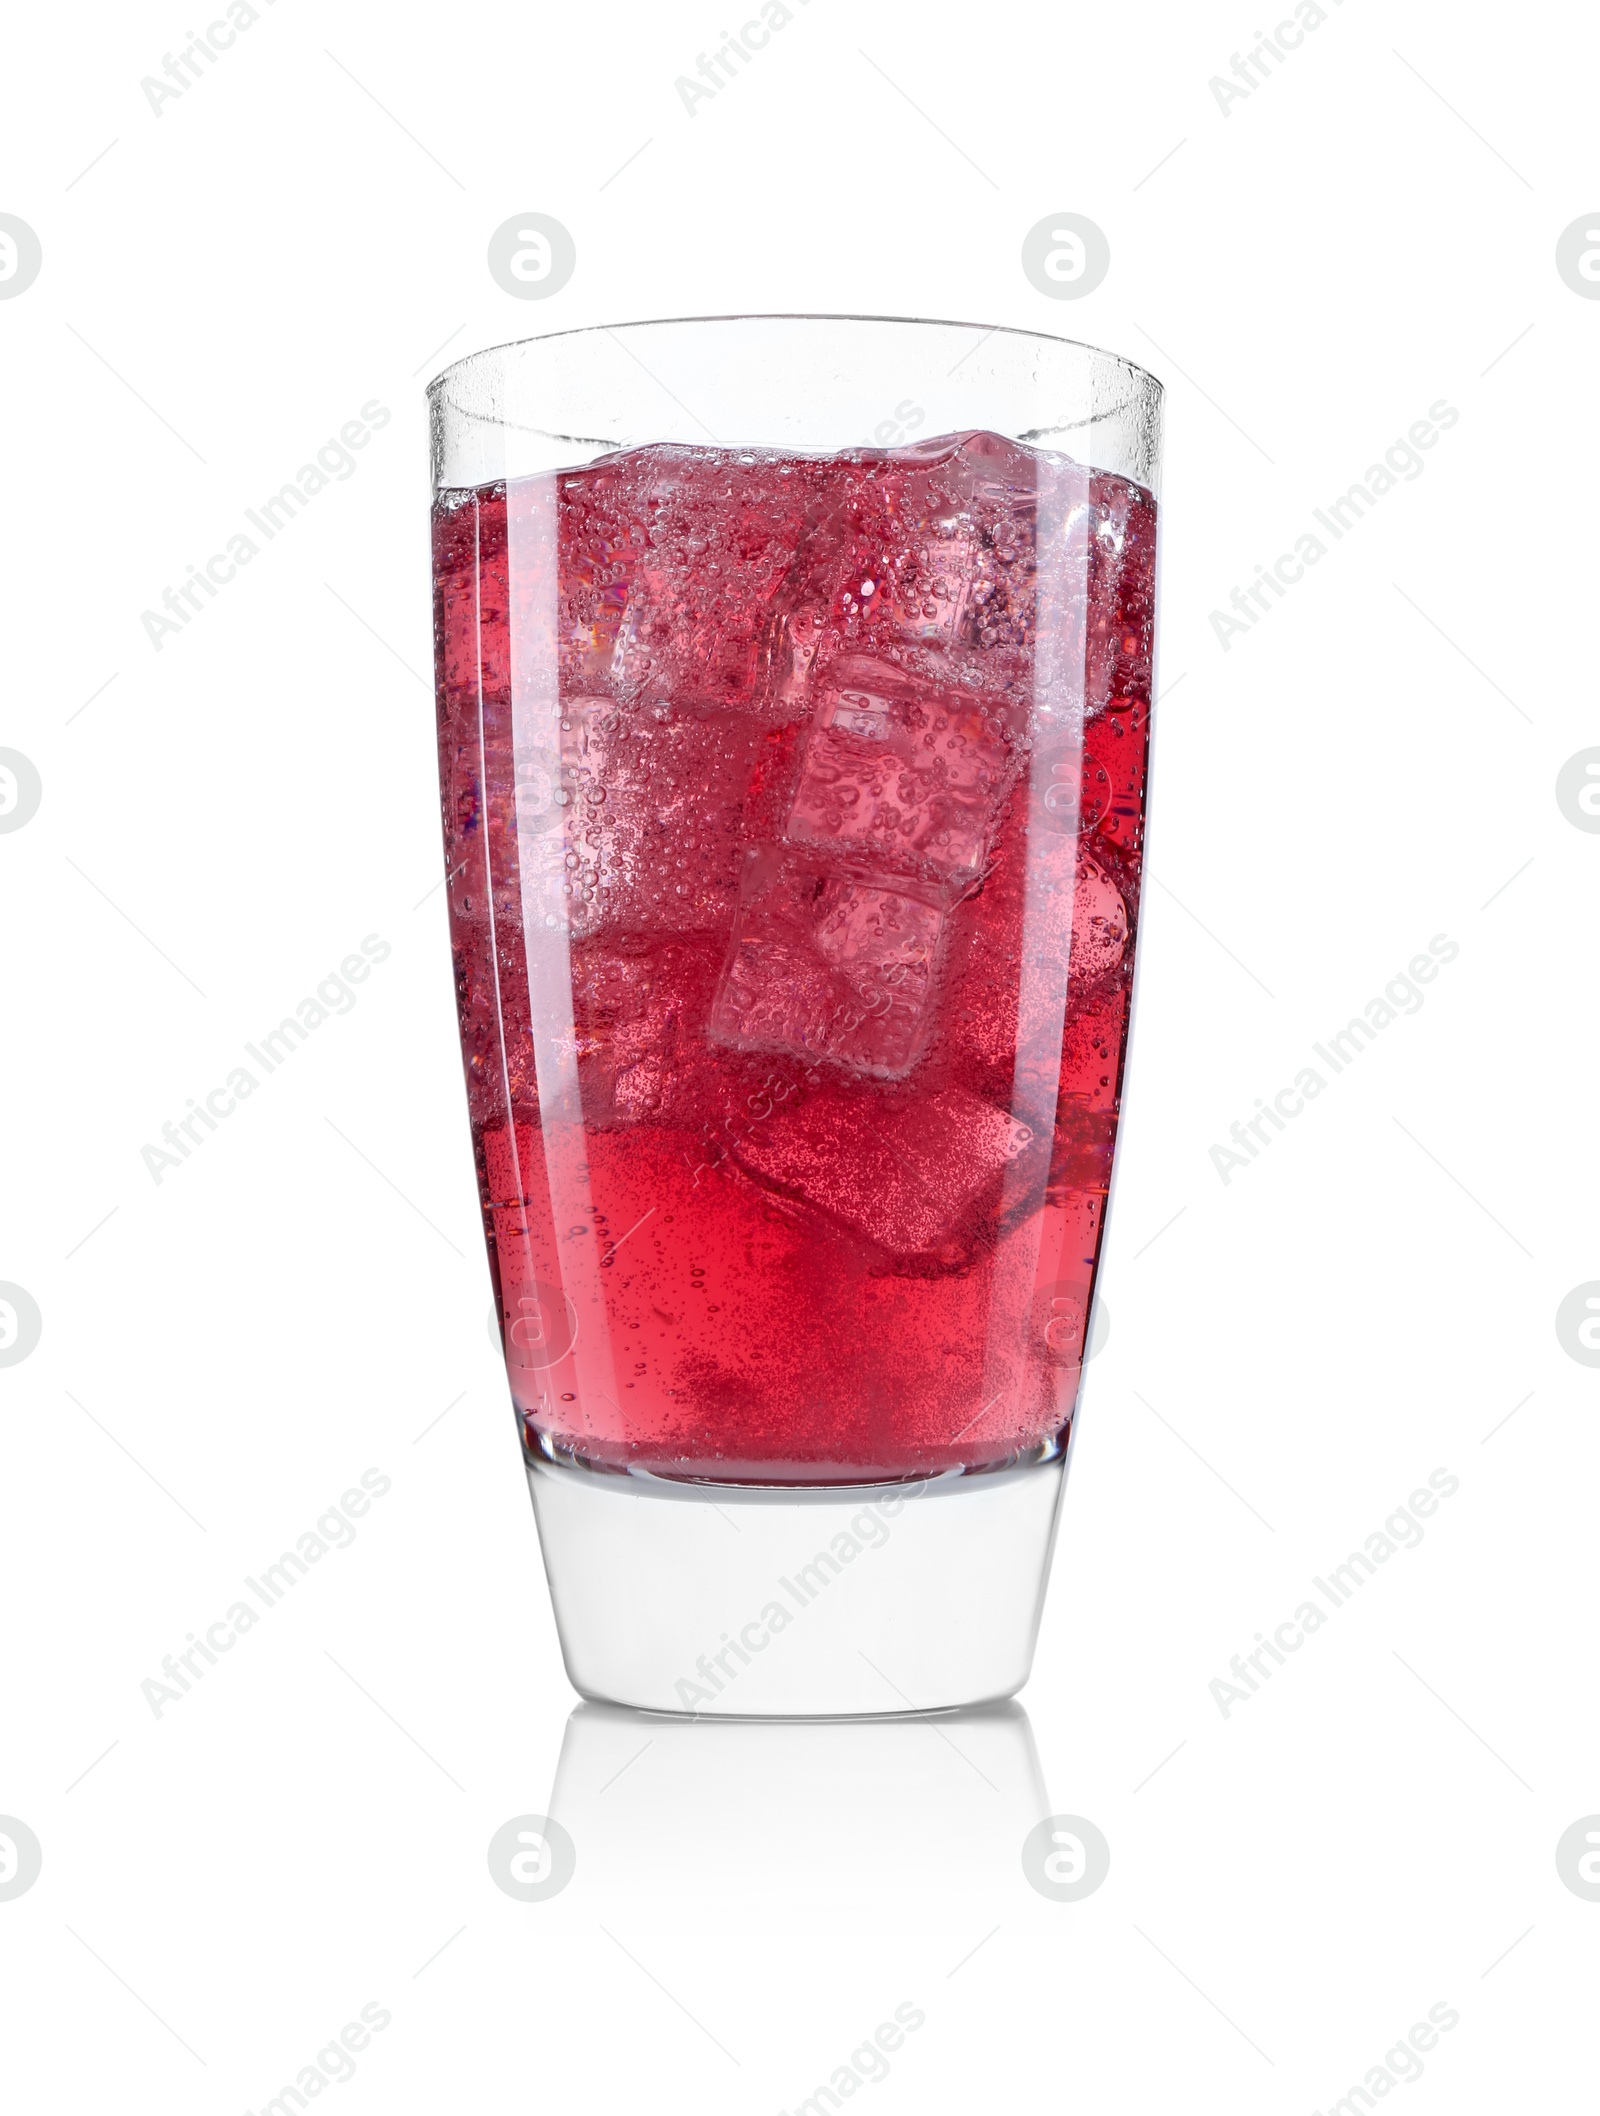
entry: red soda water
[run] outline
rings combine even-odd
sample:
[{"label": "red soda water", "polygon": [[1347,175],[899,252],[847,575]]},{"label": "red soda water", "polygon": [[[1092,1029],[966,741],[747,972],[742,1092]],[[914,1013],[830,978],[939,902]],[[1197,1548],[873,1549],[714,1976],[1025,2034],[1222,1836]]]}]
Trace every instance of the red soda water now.
[{"label": "red soda water", "polygon": [[441,494],[434,521],[437,686],[449,907],[471,1126],[511,1384],[528,1447],[551,1459],[693,1479],[775,1483],[858,1482],[988,1467],[1057,1450],[1071,1421],[1104,1222],[1124,1060],[1142,844],[1154,607],[1155,503],[1140,486],[987,433],[828,457],[661,446],[612,455],[579,470]]}]

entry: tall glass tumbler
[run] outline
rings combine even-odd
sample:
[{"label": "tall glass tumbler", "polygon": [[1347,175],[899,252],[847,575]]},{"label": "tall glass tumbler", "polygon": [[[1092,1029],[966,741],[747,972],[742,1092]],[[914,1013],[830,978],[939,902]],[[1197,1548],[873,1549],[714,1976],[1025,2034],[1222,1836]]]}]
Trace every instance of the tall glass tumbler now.
[{"label": "tall glass tumbler", "polygon": [[1037,1633],[1105,1228],[1132,992],[1152,680],[1161,385],[1126,360],[1063,340],[970,325],[873,318],[758,316],[645,323],[547,336],[464,358],[431,385],[437,695],[448,899],[470,1120],[506,1362],[567,1671],[583,1694],[670,1712],[793,1715],[918,1711],[1006,1696],[1026,1680]]}]

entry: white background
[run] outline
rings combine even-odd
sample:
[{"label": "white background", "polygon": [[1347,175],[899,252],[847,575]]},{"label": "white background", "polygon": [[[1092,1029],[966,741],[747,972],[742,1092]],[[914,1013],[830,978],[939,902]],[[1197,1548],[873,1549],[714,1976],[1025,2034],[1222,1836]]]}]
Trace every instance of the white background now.
[{"label": "white background", "polygon": [[[172,2],[32,12],[9,30],[0,204],[39,232],[44,271],[0,316],[5,376],[5,693],[0,735],[41,773],[39,814],[0,842],[9,1020],[0,1273],[38,1301],[42,1342],[0,1376],[5,1621],[0,1803],[43,1843],[40,1881],[0,1909],[1,2064],[28,2110],[257,2111],[371,2000],[393,2015],[332,2097],[350,2108],[791,2110],[904,2001],[925,2012],[870,2105],[1326,2110],[1440,2000],[1461,2015],[1399,2099],[1456,2111],[1579,2106],[1591,2048],[1600,1908],[1561,1885],[1555,1841],[1600,1804],[1594,1676],[1598,1376],[1557,1342],[1556,1306],[1600,1270],[1591,1097],[1599,843],[1557,808],[1557,770],[1600,737],[1591,645],[1599,312],[1556,275],[1556,237],[1596,204],[1592,95],[1600,37],[1585,10],[1346,2],[1227,116],[1207,86],[1264,21],[1232,4],[1025,10],[811,0],[736,82],[688,116],[673,86],[732,19],[701,4],[415,9],[281,0],[159,118],[139,88],[195,20]],[[1169,385],[1155,805],[1136,1044],[1095,1361],[1027,1715],[939,1728],[717,1729],[581,1714],[564,1680],[495,1352],[452,1015],[431,727],[424,381],[461,352],[546,328],[744,308],[934,314],[1082,336],[1148,363]],[[159,1720],[139,1686],[371,1466],[393,1479],[360,1530]],[[394,416],[339,481],[158,654],[139,618],[371,398]],[[140,1152],[369,933],[393,952],[337,1018],[158,1187]],[[1425,998],[1226,1186],[1209,1153],[1437,933],[1460,946]],[[1224,652],[1208,618],[1442,397],[1460,422],[1284,602]],[[1441,1466],[1460,1491],[1258,1694],[1223,1717],[1207,1686]],[[1048,1810],[1090,1817],[1112,1845],[1110,1880],[1085,1902],[1047,1903],[1023,1882],[1020,1838]],[[488,1878],[491,1832],[554,1803],[579,1847],[574,1883],[547,1904],[513,1903]],[[573,231],[578,271],[549,302],[514,301],[485,270],[489,233],[530,210]],[[1112,270],[1083,301],[1048,300],[1020,270],[1023,235],[1064,210],[1105,228]]]}]

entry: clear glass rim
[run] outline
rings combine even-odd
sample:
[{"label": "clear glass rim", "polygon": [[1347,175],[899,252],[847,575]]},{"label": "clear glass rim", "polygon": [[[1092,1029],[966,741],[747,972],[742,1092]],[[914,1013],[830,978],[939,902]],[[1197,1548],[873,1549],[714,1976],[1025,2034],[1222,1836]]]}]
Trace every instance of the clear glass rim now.
[{"label": "clear glass rim", "polygon": [[475,363],[517,352],[527,347],[580,336],[595,336],[662,327],[753,322],[852,323],[920,328],[972,330],[992,336],[1028,339],[1045,345],[1066,347],[1122,368],[1164,397],[1165,385],[1153,372],[1127,356],[1086,341],[1012,325],[986,324],[975,320],[837,311],[746,311],[706,315],[635,318],[620,322],[591,324],[504,341],[459,357],[424,386],[430,401],[448,382]]}]

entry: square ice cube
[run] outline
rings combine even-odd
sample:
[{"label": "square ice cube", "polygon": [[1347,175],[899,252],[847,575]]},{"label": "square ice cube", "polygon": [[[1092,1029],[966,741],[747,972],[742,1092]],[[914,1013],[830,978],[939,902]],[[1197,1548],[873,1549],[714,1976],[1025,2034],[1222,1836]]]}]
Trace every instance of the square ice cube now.
[{"label": "square ice cube", "polygon": [[1006,1112],[959,1088],[889,1105],[856,1089],[829,1088],[753,1127],[734,1148],[739,1162],[762,1181],[829,1214],[896,1256],[927,1255],[960,1238],[974,1202],[1007,1164],[1030,1146],[1035,1135]]},{"label": "square ice cube", "polygon": [[981,547],[976,535],[949,528],[905,552],[882,569],[883,577],[876,581],[864,580],[858,593],[863,617],[870,620],[876,635],[941,646],[951,645],[963,636],[964,623],[981,564]]},{"label": "square ice cube", "polygon": [[933,997],[946,922],[942,907],[894,878],[842,874],[770,845],[747,854],[739,911],[708,1025],[713,1039],[739,1049],[784,1051],[808,1060],[828,1059],[882,1079],[903,1078],[921,1056],[933,1027]]},{"label": "square ice cube", "polygon": [[[584,1120],[590,1127],[647,1121],[686,1127],[703,1118],[715,1119],[714,1091],[704,1081],[704,1051],[700,1032],[720,968],[720,949],[702,939],[634,933],[578,942],[572,945],[573,1044]],[[714,1106],[701,1108],[709,1092]]]},{"label": "square ice cube", "polygon": [[[751,715],[619,708],[610,700],[569,700],[561,739],[560,848],[565,868],[561,889],[564,912],[578,938],[605,931],[727,934],[737,901],[741,842],[771,831],[773,802],[760,806],[761,767],[776,743]],[[534,772],[529,799],[536,804],[544,798],[544,780]]]},{"label": "square ice cube", "polygon": [[1040,460],[1034,452],[988,434],[950,435],[888,458],[867,453],[839,464],[794,576],[799,611],[788,627],[800,635],[819,612],[846,647],[862,651],[975,651],[990,681],[1004,662],[1016,669],[1030,654],[1036,623],[1037,492]]},{"label": "square ice cube", "polygon": [[960,885],[973,880],[981,870],[1015,775],[1009,742],[991,704],[973,693],[931,687],[889,664],[864,656],[847,656],[816,676],[816,709],[804,743],[800,772],[785,831],[789,842],[827,848]]},{"label": "square ice cube", "polygon": [[740,711],[754,707],[775,605],[802,542],[809,489],[819,474],[813,467],[747,453],[663,446],[566,476],[562,479],[561,558],[563,678],[570,688],[602,687],[623,702],[669,698],[676,704]]}]

